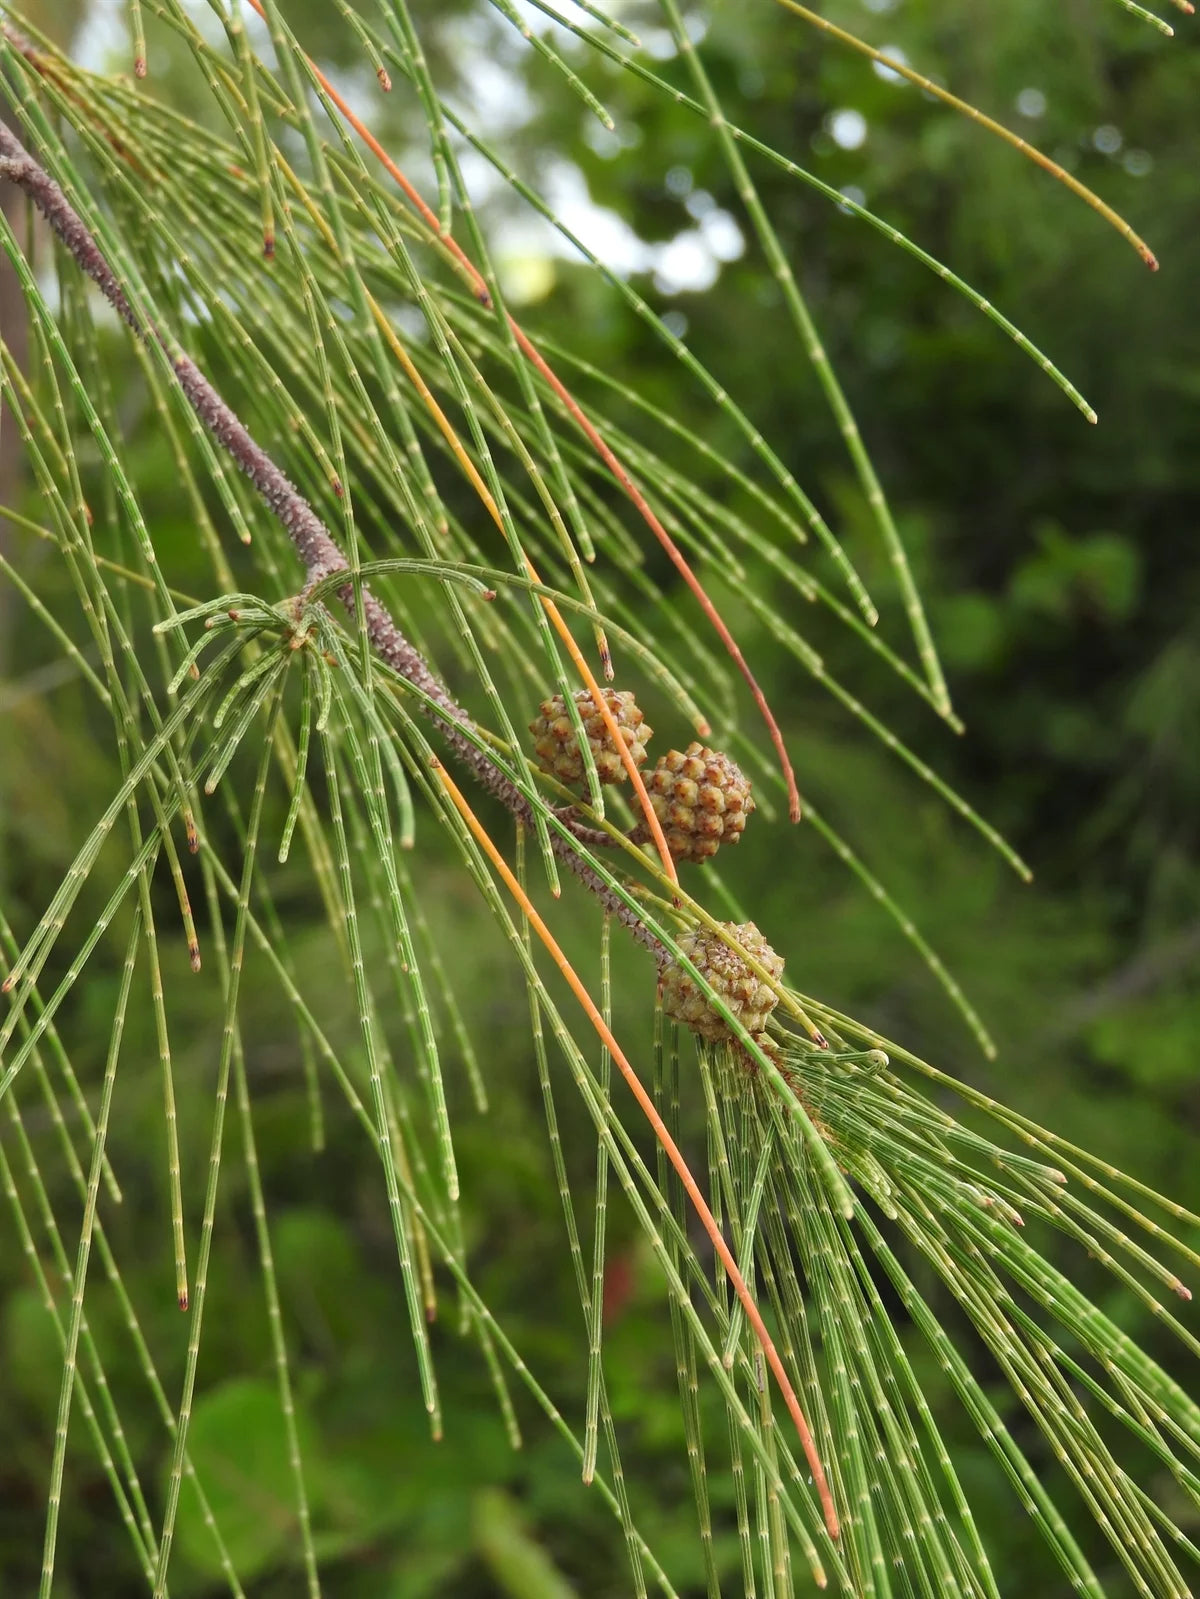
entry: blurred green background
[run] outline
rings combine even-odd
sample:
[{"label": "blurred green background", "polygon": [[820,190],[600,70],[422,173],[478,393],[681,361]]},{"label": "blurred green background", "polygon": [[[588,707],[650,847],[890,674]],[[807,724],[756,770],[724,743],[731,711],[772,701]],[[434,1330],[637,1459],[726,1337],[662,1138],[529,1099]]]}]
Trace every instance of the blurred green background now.
[{"label": "blurred green background", "polygon": [[[1169,42],[1109,1],[843,0],[828,12],[1037,142],[1129,218],[1163,262],[1155,276],[1099,218],[1007,147],[771,4],[717,4],[705,20],[704,57],[732,117],[903,229],[998,305],[1078,383],[1101,415],[1094,429],[993,325],[884,239],[768,165],[754,170],[897,511],[967,733],[957,739],[819,616],[800,619],[855,691],[1002,830],[1036,870],[1025,889],[961,822],[790,664],[716,572],[711,583],[784,724],[802,787],[861,852],[961,980],[1000,1044],[989,1064],[895,928],[813,834],[801,828],[780,871],[781,827],[751,827],[729,871],[740,896],[787,959],[793,980],[1190,1205],[1199,1208],[1200,714],[1200,30],[1184,19]],[[541,1418],[524,1407],[525,1448],[510,1452],[478,1353],[438,1329],[447,1437],[431,1445],[418,1395],[382,1187],[348,1114],[327,1094],[328,1148],[312,1154],[297,1051],[273,990],[247,1016],[248,1065],[327,1593],[351,1599],[627,1593],[620,1533]],[[607,136],[484,7],[422,7],[437,70],[511,157],[635,282],[750,413],[846,542],[903,648],[900,604],[840,443],[704,124],[593,61],[587,75],[619,121]],[[583,1416],[584,1343],[518,981],[464,876],[423,836],[427,913],[464,983],[494,1105],[486,1120],[462,1104],[456,1131],[473,1272],[492,1308],[570,1420]],[[273,1599],[303,1591],[245,1179],[230,1160],[221,1205],[192,1445],[211,1467],[248,1593]],[[36,917],[117,780],[114,749],[12,590],[0,593],[0,896],[18,927]],[[639,1522],[682,1591],[700,1593],[702,1577],[670,1340],[657,1281],[619,1204],[612,1215],[608,1370]],[[743,446],[615,294],[469,168],[525,325],[641,390],[743,464]],[[60,1356],[10,1222],[0,1266],[0,1595],[35,1591]],[[107,1216],[169,1391],[177,1390],[185,1341],[173,1299],[160,1095],[149,1016],[137,1012],[120,1091],[111,1146],[127,1203]],[[143,1591],[129,1544],[76,1418],[56,1594],[118,1597]],[[1057,1594],[1059,1578],[987,1457],[944,1395],[937,1418],[955,1441],[1005,1593]],[[187,1189],[197,1212],[209,1134],[216,1012],[202,980],[187,990],[175,1057]],[[113,1301],[97,1278],[88,1306],[135,1457],[151,1485],[163,1479],[168,1449]],[[334,1032],[356,1025],[315,899],[298,866],[279,885],[308,995]],[[150,527],[176,565],[189,559],[166,448],[132,397],[128,431]],[[121,957],[116,948],[90,966],[60,1027],[88,1084],[98,1083]],[[115,9],[53,3],[41,18],[95,63],[128,69]],[[312,50],[371,97],[371,77],[333,7],[292,0],[286,11]],[[221,1591],[195,1507],[185,1500],[173,1593]],[[174,41],[150,19],[151,91],[205,115]],[[567,1083],[558,1095],[568,1164],[586,1216],[595,1148]],[[67,588],[48,551],[6,528],[3,548],[49,603]],[[617,1022],[647,1027],[645,963],[617,950]],[[371,110],[396,149],[418,136],[419,118],[400,90]],[[716,1476],[711,1490],[732,1593],[739,1585],[731,1483]],[[623,13],[673,76],[679,69],[649,6]],[[1109,1283],[1104,1305],[1156,1349],[1144,1311]],[[48,1170],[57,1169],[50,1117],[30,1097],[26,1116]],[[2,499],[25,494],[7,436]],[[60,1199],[68,1240],[78,1220],[64,1178]],[[1,300],[9,340],[19,325],[8,285]],[[1023,1426],[997,1375],[996,1401]]]}]

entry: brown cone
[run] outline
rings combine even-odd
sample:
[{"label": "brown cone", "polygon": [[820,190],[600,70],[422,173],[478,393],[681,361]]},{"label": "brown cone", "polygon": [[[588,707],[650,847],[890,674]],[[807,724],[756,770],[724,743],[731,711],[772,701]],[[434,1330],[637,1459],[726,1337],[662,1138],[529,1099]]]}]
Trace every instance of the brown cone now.
[{"label": "brown cone", "polygon": [[662,826],[671,856],[677,860],[703,861],[714,855],[722,843],[736,842],[744,830],[749,813],[755,808],[750,784],[736,763],[725,755],[693,741],[684,753],[673,749],[661,757],[646,781],[652,807]]},{"label": "brown cone", "polygon": [[[779,998],[740,955],[707,927],[699,927],[682,934],[677,943],[737,1019],[752,1034],[762,1031]],[[735,1036],[728,1022],[721,1016],[695,980],[679,964],[671,962],[662,975],[664,1013],[706,1039],[719,1042]],[[753,922],[742,924],[725,923],[723,928],[776,978],[783,972],[784,961],[765,940]]]},{"label": "brown cone", "polygon": [[[580,786],[584,780],[584,762],[577,735],[562,695],[556,695],[542,702],[538,715],[530,725],[535,754],[540,768],[568,786]],[[583,688],[574,696],[601,783],[624,782],[629,775],[590,692]],[[640,768],[646,759],[646,743],[653,734],[631,692],[605,689],[603,693],[606,703],[625,739],[635,765]]]}]

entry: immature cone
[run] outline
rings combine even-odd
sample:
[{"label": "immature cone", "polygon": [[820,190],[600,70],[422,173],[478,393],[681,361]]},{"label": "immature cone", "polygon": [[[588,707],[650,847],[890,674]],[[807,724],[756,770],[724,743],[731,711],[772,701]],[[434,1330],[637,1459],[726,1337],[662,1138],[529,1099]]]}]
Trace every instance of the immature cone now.
[{"label": "immature cone", "polygon": [[[679,946],[750,1034],[761,1032],[779,999],[741,955],[705,926],[684,933],[678,940]],[[732,1028],[714,1007],[695,980],[674,961],[665,968],[662,980],[664,1013],[706,1039],[720,1041],[735,1037]],[[724,930],[777,979],[783,971],[784,961],[765,940],[753,922],[743,924],[723,923]]]},{"label": "immature cone", "polygon": [[[662,826],[671,856],[677,860],[703,861],[714,855],[722,843],[736,842],[745,828],[747,816],[754,808],[750,784],[735,761],[694,741],[684,753],[673,749],[661,757],[646,781],[651,805]],[[645,837],[644,823],[639,833]]]},{"label": "immature cone", "polygon": [[[529,726],[534,738],[534,749],[540,768],[567,786],[580,785],[584,779],[584,761],[577,734],[561,694],[541,702],[538,716]],[[627,770],[589,690],[582,689],[574,697],[601,784],[626,781]],[[653,734],[631,692],[603,689],[602,693],[606,703],[624,737],[634,764],[640,768],[646,759],[645,744]]]}]

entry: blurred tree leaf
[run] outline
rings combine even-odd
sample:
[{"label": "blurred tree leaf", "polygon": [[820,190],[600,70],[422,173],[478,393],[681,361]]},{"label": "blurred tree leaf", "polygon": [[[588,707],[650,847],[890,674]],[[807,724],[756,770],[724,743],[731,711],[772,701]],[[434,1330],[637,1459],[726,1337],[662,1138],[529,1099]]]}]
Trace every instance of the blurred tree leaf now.
[{"label": "blurred tree leaf", "polygon": [[578,1593],[560,1574],[544,1550],[529,1534],[524,1517],[511,1497],[495,1489],[486,1489],[475,1495],[473,1525],[476,1548],[502,1593],[510,1599],[579,1599]]},{"label": "blurred tree leaf", "polygon": [[[277,1390],[270,1383],[250,1377],[234,1377],[220,1383],[197,1400],[189,1431],[189,1449],[235,1570],[247,1583],[269,1567],[298,1560],[296,1511],[288,1439]],[[222,1568],[190,1474],[183,1486],[178,1525],[180,1548],[192,1566],[212,1579],[221,1578]],[[315,1464],[314,1433],[302,1402],[296,1402],[296,1423],[304,1459]],[[319,1469],[311,1477],[316,1485],[321,1481]]]}]

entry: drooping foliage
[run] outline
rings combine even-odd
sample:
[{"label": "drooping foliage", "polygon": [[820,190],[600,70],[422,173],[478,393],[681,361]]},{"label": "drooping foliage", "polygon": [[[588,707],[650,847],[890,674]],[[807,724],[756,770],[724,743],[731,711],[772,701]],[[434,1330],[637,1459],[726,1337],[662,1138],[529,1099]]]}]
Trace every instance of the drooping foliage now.
[{"label": "drooping foliage", "polygon": [[[808,991],[802,954],[819,918],[762,929],[786,962],[736,930],[763,919],[732,864],[768,831],[778,880],[802,882],[802,839],[815,835],[880,904],[990,1055],[989,1035],[939,955],[809,792],[774,688],[803,677],[1023,876],[1021,858],[863,696],[863,664],[956,730],[959,725],[905,540],[758,173],[879,229],[906,270],[928,269],[996,341],[1006,335],[1089,421],[1090,402],[987,297],[865,205],[730,118],[695,19],[664,0],[650,50],[600,12],[548,29],[504,5],[496,16],[603,128],[602,86],[690,115],[776,285],[776,333],[811,374],[846,464],[844,538],[829,495],[796,475],[784,431],[704,364],[634,286],[594,257],[591,282],[675,357],[688,405],[595,366],[517,306],[471,202],[483,161],[523,206],[549,210],[472,107],[472,74],[452,50],[490,37],[472,11],[429,18],[395,0],[323,19],[329,38],[297,36],[287,7],[154,0],[129,12],[135,60],[146,60],[142,11],[161,28],[185,94],[82,68],[14,11],[3,44],[11,117],[0,172],[27,204],[3,234],[27,306],[27,352],[5,335],[2,387],[31,488],[4,512],[25,553],[1,556],[26,622],[97,730],[110,780],[94,811],[52,815],[70,863],[40,902],[23,892],[34,863],[10,861],[4,898],[3,1181],[54,1361],[41,1593],[69,1542],[71,1465],[86,1440],[151,1593],[209,1576],[234,1592],[299,1572],[315,1595],[372,1539],[374,1487],[336,1460],[339,1422],[298,1374],[294,1315],[340,1247],[316,1222],[283,1247],[259,1164],[263,1063],[274,1057],[303,1087],[304,1114],[284,1129],[306,1171],[356,1122],[358,1155],[338,1175],[365,1188],[411,1355],[406,1393],[357,1395],[381,1414],[376,1470],[400,1474],[415,1411],[435,1439],[452,1430],[469,1370],[493,1389],[497,1441],[555,1434],[620,1529],[626,1560],[615,1591],[682,1590],[998,1593],[969,1478],[945,1438],[965,1420],[1062,1574],[1079,1592],[1106,1593],[1112,1567],[1145,1594],[1187,1592],[1200,1416],[1180,1377],[1195,1336],[1159,1295],[1189,1296],[1171,1261],[1195,1264],[1191,1214]],[[487,1190],[492,1036],[517,1028],[543,1099],[580,1321],[581,1414],[567,1414],[507,1325],[475,1242]],[[687,1540],[656,1527],[623,1463],[635,1428],[611,1351],[610,1188],[614,1212],[653,1264],[663,1378],[679,1372],[680,1449],[696,1510]],[[479,1554],[514,1592],[553,1592],[557,1579],[503,1497],[480,1498]],[[259,1362],[215,1387],[225,1332],[254,1276],[266,1298]],[[123,1106],[160,1148],[160,1180],[135,1195],[109,1141]],[[643,700],[660,743],[643,766],[604,691],[607,679]],[[170,1232],[174,1284],[129,1283],[148,1218]],[[538,760],[529,724],[551,695],[579,769]],[[655,1000],[665,980],[709,1004],[697,1049]],[[580,1194],[559,1141],[562,1117],[595,1148],[595,1187]],[[1123,1329],[1126,1305],[1148,1307],[1171,1350],[1140,1348]],[[135,1388],[152,1396],[158,1456],[124,1425]],[[222,1243],[233,1191],[247,1254],[225,1281]],[[367,115],[364,62],[403,109]],[[322,1336],[337,1344],[337,1305],[322,1301]]]}]

